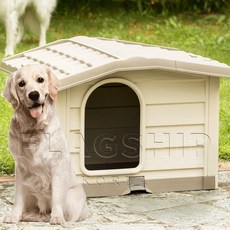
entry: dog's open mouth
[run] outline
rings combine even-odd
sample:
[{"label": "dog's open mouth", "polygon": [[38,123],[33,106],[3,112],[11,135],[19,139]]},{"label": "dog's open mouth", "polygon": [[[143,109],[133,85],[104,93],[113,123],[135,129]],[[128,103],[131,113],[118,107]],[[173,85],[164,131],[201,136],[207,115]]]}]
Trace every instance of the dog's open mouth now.
[{"label": "dog's open mouth", "polygon": [[35,118],[36,118],[40,117],[43,111],[43,108],[44,104],[34,103],[33,106],[28,108],[32,117]]}]

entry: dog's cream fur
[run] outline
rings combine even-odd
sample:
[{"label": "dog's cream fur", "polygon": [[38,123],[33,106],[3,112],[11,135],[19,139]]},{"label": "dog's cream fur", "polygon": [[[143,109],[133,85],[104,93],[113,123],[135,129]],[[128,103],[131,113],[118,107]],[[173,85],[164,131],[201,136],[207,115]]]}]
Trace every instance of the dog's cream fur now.
[{"label": "dog's cream fur", "polygon": [[[64,136],[60,128],[59,122],[55,113],[54,102],[57,96],[58,80],[48,67],[40,65],[29,65],[23,67],[11,75],[8,79],[2,95],[13,105],[14,111],[14,115],[11,121],[11,125],[9,137],[9,146],[15,160],[16,182],[14,206],[10,214],[6,215],[4,221],[8,223],[16,223],[21,220],[30,221],[43,221],[49,219],[51,224],[61,224],[67,221],[77,221],[87,218],[87,212],[86,197],[82,186],[76,182],[76,178],[71,168],[70,159]],[[30,98],[31,92],[35,92],[39,94],[39,98]]]},{"label": "dog's cream fur", "polygon": [[14,54],[14,50],[16,43],[20,42],[24,34],[25,26],[29,28],[33,32],[40,33],[40,40],[39,45],[41,46],[46,44],[46,32],[49,26],[51,15],[55,8],[58,0],[0,0],[0,20],[5,24],[6,32],[6,41],[5,56]]}]

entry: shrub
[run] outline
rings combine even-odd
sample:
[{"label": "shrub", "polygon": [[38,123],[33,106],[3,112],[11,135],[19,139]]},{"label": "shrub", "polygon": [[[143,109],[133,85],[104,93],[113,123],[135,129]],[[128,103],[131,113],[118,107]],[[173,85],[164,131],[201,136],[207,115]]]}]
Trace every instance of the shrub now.
[{"label": "shrub", "polygon": [[77,0],[79,1],[73,0],[63,0],[59,2],[58,9],[59,11],[62,10],[78,8],[85,10],[86,8],[91,9],[99,8],[104,7],[113,7],[116,5],[122,6],[128,10],[136,8],[141,15],[142,15],[151,10],[160,13],[178,13],[186,11],[197,13],[214,13],[221,12],[226,9],[227,5],[230,4],[228,0],[170,0],[113,0],[109,1],[105,0]]}]

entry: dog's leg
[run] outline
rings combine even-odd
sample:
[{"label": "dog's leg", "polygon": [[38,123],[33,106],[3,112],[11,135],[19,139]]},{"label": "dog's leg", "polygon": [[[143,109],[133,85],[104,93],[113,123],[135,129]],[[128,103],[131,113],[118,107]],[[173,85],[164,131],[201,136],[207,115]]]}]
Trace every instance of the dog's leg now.
[{"label": "dog's leg", "polygon": [[18,20],[18,16],[16,11],[12,11],[7,17],[5,21],[6,33],[6,41],[5,56],[12,55],[14,54],[15,42],[16,35],[17,29]]},{"label": "dog's leg", "polygon": [[47,27],[43,24],[41,24],[40,27],[40,37],[39,46],[44,46],[46,43],[46,33]]},{"label": "dog's leg", "polygon": [[[86,219],[88,216],[88,210],[87,206],[85,193],[81,185],[76,183],[69,187],[69,188],[65,197],[64,210],[64,215],[66,220],[69,221],[78,221]],[[74,199],[77,202],[73,202]]]},{"label": "dog's leg", "polygon": [[17,170],[16,173],[16,177],[15,188],[14,205],[12,210],[9,214],[5,216],[4,221],[6,223],[17,223],[21,220],[22,214],[24,207],[24,194],[22,186],[22,181],[20,175],[20,174]]},{"label": "dog's leg", "polygon": [[51,188],[52,194],[52,199],[51,216],[50,223],[53,224],[64,224],[65,222],[63,214],[63,204],[65,193],[65,179],[64,175],[63,177],[64,171],[62,175],[60,175],[60,170],[64,170],[62,168],[57,165],[56,166],[52,173],[52,190]]},{"label": "dog's leg", "polygon": [[48,12],[46,12],[46,14],[39,15],[40,27],[40,37],[39,46],[42,46],[46,44],[46,32],[49,26],[50,22],[50,13]]},{"label": "dog's leg", "polygon": [[[35,7],[37,13],[37,17],[40,24],[40,37],[39,46],[42,46],[46,44],[46,33],[50,23],[51,15],[56,5],[56,1],[54,0],[49,0],[49,4],[45,3],[48,1],[44,0],[39,0],[41,1],[34,1],[33,3]],[[45,6],[47,7],[44,7]]]}]

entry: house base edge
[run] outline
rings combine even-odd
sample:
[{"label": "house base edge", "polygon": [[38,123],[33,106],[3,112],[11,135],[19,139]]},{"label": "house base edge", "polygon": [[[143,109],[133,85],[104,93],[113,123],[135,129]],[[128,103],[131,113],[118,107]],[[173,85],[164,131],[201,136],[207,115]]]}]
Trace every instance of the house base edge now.
[{"label": "house base edge", "polygon": [[115,183],[106,183],[84,184],[83,182],[83,187],[86,193],[87,197],[98,197],[111,196],[126,195],[136,191],[144,191],[149,193],[160,192],[186,191],[193,190],[208,190],[217,189],[217,178],[214,176],[209,176],[207,177],[195,177],[177,178],[173,178],[144,180],[144,184],[137,184],[131,185],[130,181]]}]

